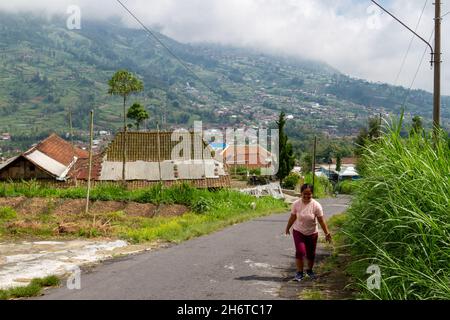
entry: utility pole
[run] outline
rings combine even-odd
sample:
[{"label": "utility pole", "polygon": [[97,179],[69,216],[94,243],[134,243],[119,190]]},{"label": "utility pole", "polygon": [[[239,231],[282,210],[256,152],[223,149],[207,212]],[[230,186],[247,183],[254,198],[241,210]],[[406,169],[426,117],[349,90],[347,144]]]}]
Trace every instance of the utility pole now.
[{"label": "utility pole", "polygon": [[127,137],[126,110],[125,103],[126,99],[124,96],[124,106],[123,110],[124,112],[123,116],[124,124],[124,128],[122,146],[122,186],[125,187],[126,185],[126,166],[127,158],[126,160],[127,152]]},{"label": "utility pole", "polygon": [[424,42],[430,49],[432,58],[431,63],[432,67],[434,66],[434,87],[433,116],[433,130],[434,138],[437,139],[438,134],[440,126],[440,116],[441,94],[441,22],[442,18],[441,13],[441,0],[435,0],[435,45],[433,50],[433,46],[404,23],[383,7],[375,0],[371,0],[372,2],[389,15]]},{"label": "utility pole", "polygon": [[157,143],[158,155],[158,159],[159,177],[160,182],[162,185],[162,179],[161,162],[161,146],[160,133],[160,129],[159,122],[157,119]]},{"label": "utility pole", "polygon": [[[69,115],[70,136],[72,146],[73,160],[74,162],[73,167],[73,171],[76,173],[76,155],[74,142],[73,135],[73,130],[72,115],[71,106],[69,106],[69,112],[68,117]],[[77,177],[75,173],[74,181],[75,179],[75,184],[76,188],[78,186],[77,181]]]},{"label": "utility pole", "polygon": [[436,140],[439,133],[440,123],[441,92],[441,18],[441,0],[435,0],[435,38],[434,61],[434,96],[433,119],[433,126],[434,137]]},{"label": "utility pole", "polygon": [[[93,124],[94,112],[95,111],[91,110],[90,115],[90,136],[89,157],[88,174],[87,191],[86,204],[85,213],[88,214],[89,210],[90,191],[91,187],[91,181],[92,161],[92,156],[93,136]],[[95,214],[94,216],[94,225],[95,223]]]}]

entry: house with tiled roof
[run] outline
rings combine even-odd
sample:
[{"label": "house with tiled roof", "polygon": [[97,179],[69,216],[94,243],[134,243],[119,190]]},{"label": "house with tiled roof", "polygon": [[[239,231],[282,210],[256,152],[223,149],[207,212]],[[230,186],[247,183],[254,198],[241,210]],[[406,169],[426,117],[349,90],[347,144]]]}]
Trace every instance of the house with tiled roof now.
[{"label": "house with tiled roof", "polygon": [[80,160],[88,158],[88,152],[76,147],[62,138],[55,134],[51,134],[49,137],[19,155],[8,160],[4,163],[0,165],[0,180],[27,180],[32,179],[65,181],[69,178],[68,174],[73,168],[76,163]]},{"label": "house with tiled roof", "polygon": [[[214,150],[203,141],[201,134],[185,131],[155,132],[126,132],[126,146],[124,142],[125,136],[123,132],[118,133],[106,149],[100,154],[93,157],[91,179],[95,182],[122,182],[123,155],[125,150],[125,179],[127,184],[132,186],[141,187],[157,183],[168,185],[186,182],[201,188],[221,188],[230,186],[230,179],[224,164],[214,159]],[[70,177],[78,181],[87,180],[89,171],[87,160],[79,160],[76,168],[69,173]]]},{"label": "house with tiled roof", "polygon": [[240,167],[244,167],[248,169],[254,169],[269,168],[272,166],[273,158],[273,154],[260,145],[256,144],[254,145],[230,145],[225,148],[216,159],[220,159],[223,163],[227,164],[231,168]]}]

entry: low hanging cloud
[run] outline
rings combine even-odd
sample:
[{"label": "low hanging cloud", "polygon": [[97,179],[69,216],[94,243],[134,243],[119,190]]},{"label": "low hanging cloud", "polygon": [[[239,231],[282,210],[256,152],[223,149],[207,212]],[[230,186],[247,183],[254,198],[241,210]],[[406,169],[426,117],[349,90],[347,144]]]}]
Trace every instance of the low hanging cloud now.
[{"label": "low hanging cloud", "polygon": [[[285,54],[323,61],[348,75],[373,81],[387,82],[409,87],[427,46],[415,37],[399,79],[395,81],[412,35],[388,15],[383,13],[368,0],[150,0],[120,0],[148,26],[157,26],[162,33],[181,42],[198,43],[206,42],[255,48],[265,51]],[[140,27],[120,5],[116,0],[45,0],[37,2],[30,0],[17,0],[0,4],[0,9],[16,12],[21,11],[32,11],[50,14],[65,14],[69,5],[79,5],[84,19],[100,19],[118,15],[127,26],[135,28]],[[392,0],[379,1],[414,29],[426,1]],[[433,72],[430,66],[430,56],[428,50],[413,87],[432,91]],[[428,40],[434,27],[434,10],[433,1],[428,0],[417,32]],[[444,36],[443,41],[444,60],[442,73],[443,93],[450,95],[450,69],[444,55],[450,51],[450,45]],[[443,14],[450,10],[450,5],[443,3]],[[443,18],[443,30],[448,29],[448,22]]]}]

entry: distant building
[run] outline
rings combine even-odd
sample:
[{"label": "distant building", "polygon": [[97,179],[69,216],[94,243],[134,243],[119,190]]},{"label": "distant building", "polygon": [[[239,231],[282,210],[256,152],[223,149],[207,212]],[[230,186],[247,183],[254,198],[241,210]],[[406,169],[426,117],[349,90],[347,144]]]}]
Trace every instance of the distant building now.
[{"label": "distant building", "polygon": [[218,159],[227,165],[231,168],[240,167],[244,167],[248,169],[254,169],[269,168],[272,166],[273,156],[271,152],[261,146],[257,144],[255,145],[241,145],[235,146],[231,145],[226,147],[220,154]]},{"label": "distant building", "polygon": [[[166,185],[171,185],[175,183],[186,182],[200,188],[221,188],[230,186],[230,180],[225,166],[220,162],[212,158],[214,151],[198,136],[191,132],[185,132],[173,134],[173,132],[129,132],[126,136],[126,159],[125,180],[130,186],[142,187],[160,182]],[[116,136],[103,153],[96,155],[93,159],[91,178],[97,182],[122,182],[123,150],[124,133],[120,132]],[[88,180],[89,167],[86,159],[77,163],[77,168],[68,174],[75,180]],[[211,157],[206,157],[202,150],[210,151]],[[200,142],[200,146],[195,146],[196,140]]]},{"label": "distant building", "polygon": [[0,180],[27,180],[31,179],[64,181],[68,179],[68,174],[78,160],[88,158],[88,153],[74,146],[55,134],[53,134],[27,151],[19,155],[8,160],[4,163],[0,165]]},{"label": "distant building", "polygon": [[359,174],[358,173],[354,167],[350,166],[345,168],[339,172],[339,180],[355,180],[360,178]]}]

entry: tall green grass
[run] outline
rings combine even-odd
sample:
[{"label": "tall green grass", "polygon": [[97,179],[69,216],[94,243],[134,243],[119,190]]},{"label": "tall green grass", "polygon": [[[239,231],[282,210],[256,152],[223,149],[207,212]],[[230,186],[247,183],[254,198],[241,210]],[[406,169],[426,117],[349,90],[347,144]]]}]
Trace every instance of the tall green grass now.
[{"label": "tall green grass", "polygon": [[[352,270],[361,280],[361,286],[366,297],[381,299],[450,299],[450,151],[447,139],[442,135],[435,144],[431,138],[415,135],[405,139],[400,136],[400,124],[395,125],[379,140],[366,148],[361,160],[361,166],[363,179],[359,181],[355,199],[348,213],[348,219],[344,227],[345,233],[350,240],[353,253],[359,258]],[[379,265],[381,270],[381,288],[370,290],[366,288],[365,281],[370,275],[364,273],[371,263]]]},{"label": "tall green grass", "polygon": [[343,180],[345,181],[340,181],[335,187],[335,191],[341,194],[354,194],[358,188],[358,180],[353,180],[355,181],[349,180]]}]

